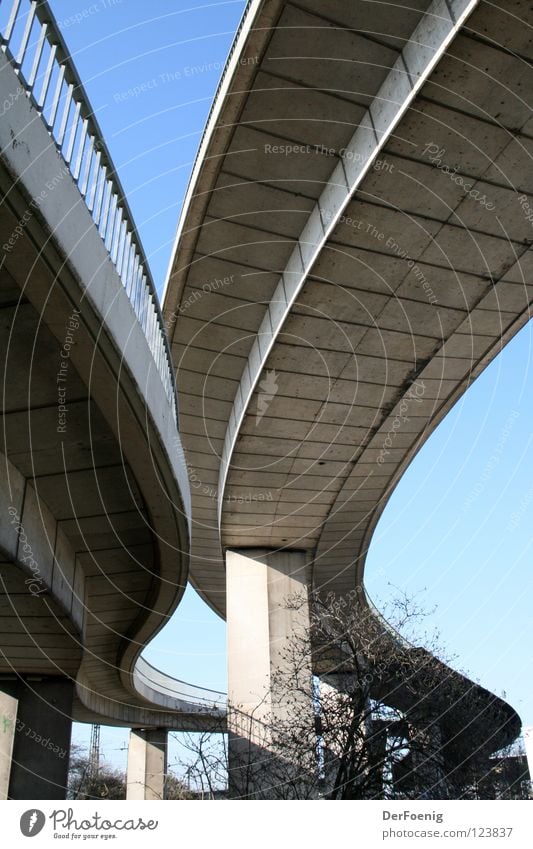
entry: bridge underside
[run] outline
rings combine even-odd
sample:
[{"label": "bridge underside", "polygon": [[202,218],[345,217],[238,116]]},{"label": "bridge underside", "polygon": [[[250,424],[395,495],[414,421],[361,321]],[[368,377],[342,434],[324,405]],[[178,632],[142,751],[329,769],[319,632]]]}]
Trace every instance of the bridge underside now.
[{"label": "bridge underside", "polygon": [[[59,186],[52,179],[62,166],[53,142],[28,100],[22,97],[10,110],[9,121],[24,128],[6,149],[0,171],[0,243],[7,246],[0,272],[0,349],[2,357],[1,532],[1,572],[2,645],[0,675],[5,682],[51,676],[73,682],[72,717],[82,721],[105,721],[116,725],[152,727],[180,725],[175,712],[183,713],[184,728],[197,727],[195,709],[162,694],[160,703],[138,692],[135,681],[135,663],[145,643],[167,622],[185,589],[187,566],[187,522],[180,489],[152,421],[150,403],[159,404],[157,372],[150,373],[150,354],[125,292],[76,186],[64,172]],[[1,85],[9,91],[18,83],[8,63],[2,67]],[[146,371],[146,386],[135,382],[135,356]],[[20,164],[21,178],[13,178],[13,157],[28,157],[29,165]],[[169,411],[168,442],[174,433],[173,451],[179,439]],[[90,277],[79,273],[80,256],[90,267]],[[128,342],[117,345],[117,328]]]},{"label": "bridge underside", "polygon": [[[366,555],[376,523],[403,471],[453,404],[529,318],[533,296],[532,229],[527,214],[531,181],[532,126],[531,11],[528,3],[437,2],[409,11],[378,3],[262,3],[242,33],[208,126],[187,198],[164,304],[172,344],[193,507],[191,580],[212,608],[227,618],[230,631],[255,617],[230,597],[227,552],[306,553],[309,587],[346,597],[362,586]],[[515,711],[480,688],[480,701],[494,706],[494,715],[479,714],[478,731],[485,722],[487,746],[507,743],[520,729]],[[257,676],[256,653],[251,646],[245,663],[249,679],[230,658],[230,672],[244,693]],[[267,630],[258,656],[267,669],[265,646],[273,637]]]},{"label": "bridge underside", "polygon": [[[400,113],[409,75],[391,80],[388,101],[377,95],[400,51],[408,58],[426,42],[405,46],[428,3],[406,16],[387,6],[396,35],[392,40],[379,4],[279,4],[275,31],[263,31],[261,13],[241,52],[241,64],[230,83],[200,169],[180,237],[164,306],[172,338],[194,510],[191,575],[201,594],[223,615],[225,607],[224,547],[304,548],[313,556],[315,585],[345,593],[362,579],[366,551],[377,520],[403,470],[439,422],[472,381],[531,315],[532,228],[519,198],[531,191],[531,66],[522,60],[529,47],[528,4],[479,4],[392,132],[376,133],[380,147],[374,163],[346,202],[347,186],[367,154],[369,132],[359,134],[360,147],[348,147],[355,130],[368,124],[368,106],[377,127],[384,111]],[[435,42],[425,31],[424,36],[434,54]],[[245,63],[250,54],[260,57],[255,65]]]},{"label": "bridge underside", "polygon": [[[409,9],[379,3],[269,0],[252,4],[221,88],[191,184],[165,304],[180,395],[180,418],[192,491],[192,580],[210,606],[226,614],[226,549],[249,565],[228,595],[235,654],[230,650],[230,707],[282,664],[278,648],[295,624],[282,612],[281,592],[295,577],[308,589],[332,590],[343,598],[362,586],[365,558],[376,523],[401,474],[437,424],[474,379],[529,317],[531,285],[530,156],[532,152],[530,32],[519,19],[531,17],[526,0],[505,4],[471,0],[413,0]],[[127,779],[146,790],[147,776],[165,773],[163,728],[221,728],[226,716],[221,705],[197,705],[138,658],[141,650],[175,610],[187,582],[189,509],[168,383],[155,367],[144,320],[126,292],[109,252],[34,103],[17,96],[0,130],[0,238],[5,256],[0,272],[0,349],[3,354],[0,604],[5,632],[0,670],[6,704],[18,700],[18,716],[37,717],[35,706],[54,685],[65,721],[55,729],[61,740],[68,738],[70,718],[137,727],[133,748],[140,754]],[[472,728],[483,731],[486,753],[515,737],[520,721],[508,704],[450,672],[478,700]],[[473,739],[452,712],[439,726],[440,747],[452,766],[467,755]],[[125,265],[133,291],[140,258],[128,241]],[[9,61],[0,69],[6,96],[19,88]],[[412,707],[403,687],[393,682],[397,706],[408,714]],[[249,704],[252,714],[265,697],[263,682]],[[24,798],[24,783],[16,772],[14,798]],[[246,577],[257,574],[259,582],[248,597]],[[422,682],[414,698],[431,707]],[[249,640],[249,625],[258,628],[258,645]],[[23,764],[34,758],[35,748],[19,755]],[[239,736],[229,717],[230,741]],[[46,732],[49,710],[38,718]]]}]

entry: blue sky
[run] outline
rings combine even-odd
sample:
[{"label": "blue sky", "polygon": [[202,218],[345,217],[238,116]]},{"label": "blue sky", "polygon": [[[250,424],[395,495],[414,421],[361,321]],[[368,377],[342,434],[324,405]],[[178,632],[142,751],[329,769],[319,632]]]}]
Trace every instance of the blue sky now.
[{"label": "blue sky", "polygon": [[[527,326],[484,373],[443,422],[404,475],[380,521],[368,557],[366,580],[372,598],[383,603],[400,588],[419,595],[423,606],[436,609],[424,626],[439,628],[445,648],[456,657],[455,665],[495,692],[504,693],[527,725],[533,725],[533,698],[531,693],[533,618],[531,610],[533,487],[531,328]],[[188,0],[152,0],[149,4],[136,0],[50,0],[53,9],[90,98],[117,167],[146,250],[158,290],[162,290],[185,189],[221,69],[244,5],[243,0],[211,4]],[[176,677],[221,690],[225,685],[225,627],[190,590],[175,617],[145,652],[148,660]],[[127,732],[102,730],[103,750],[113,762],[124,766]],[[77,727],[74,739],[87,741],[89,730]]]},{"label": "blue sky", "polygon": [[52,0],[51,7],[72,55],[116,165],[149,258],[151,269],[160,293],[165,278],[181,205],[200,138],[227,53],[244,7],[242,0],[219,3],[200,2],[193,0],[153,0],[149,3],[136,0]]}]

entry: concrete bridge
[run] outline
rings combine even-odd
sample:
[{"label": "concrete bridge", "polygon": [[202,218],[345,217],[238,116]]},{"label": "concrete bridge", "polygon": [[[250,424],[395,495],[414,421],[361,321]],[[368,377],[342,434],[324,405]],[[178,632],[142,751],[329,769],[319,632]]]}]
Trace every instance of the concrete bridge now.
[{"label": "concrete bridge", "polygon": [[120,182],[80,81],[46,4],[14,2],[3,23],[0,81],[1,122],[0,131],[0,245],[0,342],[2,354],[2,459],[0,521],[0,688],[3,694],[0,792],[3,798],[64,798],[72,720],[120,725],[138,729],[129,766],[130,796],[145,792],[144,769],[155,734],[160,785],[163,777],[166,728],[202,728],[220,714],[219,694],[188,686],[157,673],[139,657],[144,646],[166,623],[182,597],[188,579],[190,496],[178,426],[174,375],[156,292]]},{"label": "concrete bridge", "polygon": [[[279,645],[295,625],[290,616],[275,616],[283,597],[305,587],[347,596],[363,585],[365,559],[376,524],[403,471],[450,408],[530,316],[532,223],[527,200],[531,191],[531,11],[529,3],[427,0],[407,4],[270,0],[249,3],[211,111],[186,198],[163,304],[176,371],[181,425],[192,495],[191,580],[210,606],[228,620],[229,703],[248,704],[251,713],[265,700],[265,683],[279,664]],[[490,749],[509,741],[520,729],[519,717],[499,699],[479,691],[494,715],[480,714],[479,725]]]},{"label": "concrete bridge", "polygon": [[[229,620],[229,702],[253,710],[269,696],[264,684],[280,662],[279,647],[295,624],[280,608],[293,589],[327,589],[346,597],[363,584],[364,560],[375,524],[404,468],[454,402],[529,316],[530,223],[525,208],[529,183],[528,29],[528,4],[502,5],[462,0],[411,3],[409,11],[377,3],[249,2],[216,97],[189,187],[165,294],[165,328],[140,240],[104,140],[47,3],[13,1],[2,21],[0,215],[3,390],[1,545],[1,685],[6,732],[2,737],[2,794],[11,798],[62,798],[71,719],[132,727],[127,787],[130,798],[162,798],[167,729],[219,728],[226,715],[224,696],[180,683],[153,669],[139,655],[177,607],[189,578],[212,608]],[[487,752],[516,737],[521,723],[511,707],[478,687]],[[230,714],[231,745],[240,743]]]}]

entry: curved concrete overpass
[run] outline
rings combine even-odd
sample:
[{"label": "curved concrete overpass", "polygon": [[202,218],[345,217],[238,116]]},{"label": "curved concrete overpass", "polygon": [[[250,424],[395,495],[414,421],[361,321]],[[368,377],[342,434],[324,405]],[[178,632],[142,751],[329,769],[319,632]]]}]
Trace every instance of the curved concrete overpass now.
[{"label": "curved concrete overpass", "polygon": [[164,626],[179,603],[187,583],[191,504],[179,431],[174,376],[157,296],[123,190],[82,86],[47,4],[14,1],[2,11],[0,166],[0,342],[2,354],[2,474],[0,478],[0,677],[4,715],[11,717],[10,752],[1,751],[0,792],[14,798],[63,798],[68,758],[54,760],[48,750],[23,742],[16,720],[68,750],[71,719],[152,729],[209,727],[220,720],[219,694],[183,686],[152,669],[140,656],[143,647]]},{"label": "curved concrete overpass", "polygon": [[[225,613],[224,549],[259,549],[256,563],[294,561],[278,589],[301,583],[346,594],[361,584],[366,550],[377,518],[406,464],[461,392],[528,316],[528,177],[527,30],[516,21],[528,8],[519,2],[510,14],[492,3],[414,3],[396,15],[389,4],[317,3],[251,2],[239,31],[201,146],[186,203],[165,303],[179,385],[180,435],[177,428],[174,377],[155,292],[122,189],[86,97],[46,4],[14,1],[3,19],[0,146],[3,390],[2,565],[2,688],[23,723],[50,722],[55,737],[67,740],[71,718],[137,727],[136,762],[128,783],[145,793],[153,750],[159,752],[158,783],[164,773],[164,728],[221,728],[226,720],[223,697],[167,678],[140,658],[142,648],[174,611],[186,585],[191,544],[191,580],[213,608]],[[64,766],[51,775],[46,751],[22,750],[15,734],[10,796],[48,799],[63,792]],[[510,707],[478,688],[491,749],[515,736],[520,722]],[[494,97],[495,76],[504,93],[498,106]]]},{"label": "curved concrete overpass", "polygon": [[[408,5],[275,0],[249,3],[206,127],[182,216],[163,303],[178,383],[182,430],[192,496],[191,581],[215,611],[226,615],[225,551],[305,552],[310,586],[346,595],[363,582],[365,558],[376,523],[403,471],[448,410],[530,316],[531,221],[528,215],[531,144],[531,10],[527,2],[416,2]],[[517,734],[519,719],[496,699],[503,715],[500,744]]]}]

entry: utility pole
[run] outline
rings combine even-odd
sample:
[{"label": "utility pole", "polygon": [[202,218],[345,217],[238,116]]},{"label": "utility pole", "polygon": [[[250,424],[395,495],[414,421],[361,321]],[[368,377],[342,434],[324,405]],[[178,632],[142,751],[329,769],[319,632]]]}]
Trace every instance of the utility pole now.
[{"label": "utility pole", "polygon": [[91,735],[89,751],[88,773],[87,777],[89,786],[92,787],[96,781],[98,777],[100,766],[100,724],[93,724],[91,730]]}]

